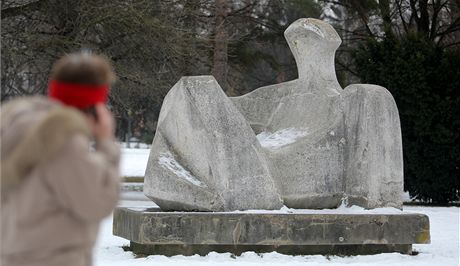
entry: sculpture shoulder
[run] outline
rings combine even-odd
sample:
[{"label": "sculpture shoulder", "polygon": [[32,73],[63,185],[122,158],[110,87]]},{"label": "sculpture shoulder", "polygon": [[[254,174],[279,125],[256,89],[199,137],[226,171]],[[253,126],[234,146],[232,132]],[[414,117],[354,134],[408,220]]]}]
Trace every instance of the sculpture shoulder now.
[{"label": "sculpture shoulder", "polygon": [[363,112],[369,115],[373,113],[380,114],[384,113],[391,114],[390,117],[394,117],[394,121],[399,123],[399,114],[397,106],[395,101],[391,93],[385,88],[381,86],[368,84],[352,84],[345,88],[341,95],[346,110],[349,115],[356,112]]},{"label": "sculpture shoulder", "polygon": [[394,101],[392,94],[385,88],[381,86],[372,84],[352,84],[348,86],[343,90],[342,95],[346,97],[349,96],[359,96],[357,95],[373,98],[383,98],[390,99]]}]

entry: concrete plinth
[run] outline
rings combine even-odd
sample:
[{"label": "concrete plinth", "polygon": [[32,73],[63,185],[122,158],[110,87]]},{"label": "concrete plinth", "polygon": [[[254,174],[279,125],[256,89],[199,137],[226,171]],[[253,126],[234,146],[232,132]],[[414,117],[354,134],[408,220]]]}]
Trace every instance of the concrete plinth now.
[{"label": "concrete plinth", "polygon": [[276,251],[285,254],[337,254],[341,255],[370,254],[389,252],[396,252],[410,254],[412,244],[425,244],[430,243],[429,220],[426,215],[405,213],[397,214],[350,214],[316,213],[248,213],[170,212],[162,212],[158,209],[128,208],[117,208],[114,214],[113,234],[131,240],[131,249],[136,253],[149,255],[158,254],[170,256],[179,254],[186,255],[200,254],[204,255],[212,251],[221,252],[228,252],[238,255],[245,251],[264,252]]}]

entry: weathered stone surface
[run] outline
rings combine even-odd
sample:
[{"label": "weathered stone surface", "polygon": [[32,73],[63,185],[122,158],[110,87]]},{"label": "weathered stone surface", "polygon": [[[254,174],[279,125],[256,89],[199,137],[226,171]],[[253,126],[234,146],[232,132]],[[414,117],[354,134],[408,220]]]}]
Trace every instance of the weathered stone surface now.
[{"label": "weathered stone surface", "polygon": [[[123,237],[137,244],[145,245],[143,253],[158,252],[162,254],[173,255],[177,253],[189,255],[205,253],[214,250],[222,252],[261,251],[278,250],[293,254],[324,253],[355,253],[364,254],[378,252],[402,252],[406,249],[410,252],[410,245],[415,243],[422,244],[430,242],[429,223],[428,217],[424,215],[403,213],[399,214],[329,214],[320,213],[316,214],[287,213],[222,213],[176,212],[161,212],[157,210],[150,210],[131,208],[117,208],[114,214],[113,234]],[[143,246],[137,247],[140,251]]]},{"label": "weathered stone surface", "polygon": [[345,107],[345,138],[347,142],[345,153],[344,178],[345,192],[348,197],[349,204],[370,208],[385,206],[401,208],[402,204],[401,192],[403,191],[403,161],[401,131],[398,110],[391,94],[383,86],[356,84],[346,87],[343,93]]},{"label": "weathered stone surface", "polygon": [[335,208],[347,197],[349,203],[368,208],[391,206],[402,208],[403,172],[401,134],[398,110],[390,93],[384,88],[373,85],[351,85],[344,90],[340,86],[335,75],[334,62],[335,52],[342,41],[335,30],[327,23],[314,19],[300,19],[288,27],[285,36],[296,60],[299,73],[298,79],[283,83],[260,88],[243,96],[228,99],[212,77],[187,77],[178,82],[167,96],[164,102],[146,173],[145,194],[153,200],[164,210],[199,210],[206,211],[246,209],[273,209],[281,206],[280,197],[289,208]]},{"label": "weathered stone surface", "polygon": [[[343,128],[343,113],[341,109],[340,94],[335,91],[322,90],[315,92],[309,91],[300,80],[261,88],[247,95],[231,99],[235,104],[248,119],[250,123],[266,134],[270,134],[280,140],[279,145],[273,145],[265,148],[264,151],[269,162],[270,172],[282,194],[286,205],[293,208],[331,208],[339,205],[343,196],[343,159],[344,155]],[[273,103],[269,121],[257,120],[252,114],[256,110],[250,110],[260,106],[266,107]],[[264,147],[266,142],[270,143],[270,139],[260,141]],[[283,140],[294,141],[284,145]]]},{"label": "weathered stone surface", "polygon": [[144,193],[164,210],[190,210],[213,211],[253,209],[279,209],[283,204],[269,173],[268,166],[261,147],[248,123],[232,103],[226,96],[212,76],[203,76],[199,77],[184,77],[174,86],[165,98],[158,123],[157,131],[153,143],[146,172],[145,180]]},{"label": "weathered stone surface", "polygon": [[[299,19],[286,29],[285,36],[296,60],[300,78],[292,81],[260,88],[246,95],[231,99],[258,134],[275,136],[272,139],[281,139],[280,145],[270,145],[270,139],[262,139],[262,145],[269,161],[270,173],[275,180],[287,206],[294,208],[333,208],[340,204],[342,198],[347,197],[349,203],[368,208],[388,206],[402,208],[401,197],[403,190],[402,150],[400,125],[398,111],[391,94],[384,88],[372,85],[352,85],[343,90],[340,86],[335,75],[334,62],[335,52],[341,42],[339,36],[329,24],[315,19]],[[282,146],[283,138],[294,140]],[[293,138],[289,132],[297,132]]]}]

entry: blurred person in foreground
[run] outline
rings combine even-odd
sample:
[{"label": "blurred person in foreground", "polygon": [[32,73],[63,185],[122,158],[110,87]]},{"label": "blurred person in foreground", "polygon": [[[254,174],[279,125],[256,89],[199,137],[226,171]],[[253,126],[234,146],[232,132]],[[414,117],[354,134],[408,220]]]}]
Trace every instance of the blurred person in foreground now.
[{"label": "blurred person in foreground", "polygon": [[[77,53],[64,56],[54,64],[50,77],[48,98],[36,96],[16,99],[6,103],[0,108],[1,174],[1,265],[29,266],[88,266],[92,264],[91,254],[96,239],[100,221],[112,212],[118,200],[118,168],[120,152],[114,140],[114,118],[105,105],[110,86],[115,81],[115,75],[109,62],[104,57],[85,53]],[[92,141],[96,141],[94,149],[90,148]]]}]

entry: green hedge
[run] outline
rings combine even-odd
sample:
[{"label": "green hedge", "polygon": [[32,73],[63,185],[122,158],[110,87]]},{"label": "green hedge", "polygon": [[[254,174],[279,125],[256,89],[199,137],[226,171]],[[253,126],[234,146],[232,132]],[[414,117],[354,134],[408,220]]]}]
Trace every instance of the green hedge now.
[{"label": "green hedge", "polygon": [[393,95],[398,106],[401,120],[404,156],[405,188],[414,197],[425,202],[444,204],[453,201],[459,200],[460,182],[460,92],[460,49],[450,50],[441,48],[422,37],[414,36],[408,36],[403,39],[397,39],[388,38],[381,41],[370,40],[364,45],[355,50],[354,57],[358,74],[364,83],[378,84],[387,88]]}]

